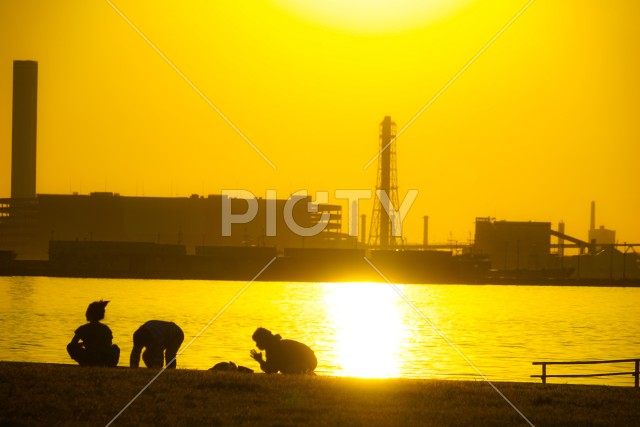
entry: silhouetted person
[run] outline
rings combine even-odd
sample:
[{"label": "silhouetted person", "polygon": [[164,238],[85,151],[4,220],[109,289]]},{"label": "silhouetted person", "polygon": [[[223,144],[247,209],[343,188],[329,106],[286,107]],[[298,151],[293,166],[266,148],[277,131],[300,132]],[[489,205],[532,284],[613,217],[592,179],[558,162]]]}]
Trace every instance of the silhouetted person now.
[{"label": "silhouetted person", "polygon": [[232,372],[247,373],[251,373],[255,372],[251,369],[243,366],[237,366],[234,362],[231,361],[227,362],[222,362],[218,363],[208,370],[210,371],[221,372]]},{"label": "silhouetted person", "polygon": [[265,356],[266,360],[263,360],[262,353],[259,353],[254,350],[250,350],[250,356],[259,363],[262,370],[268,374],[280,372],[284,374],[312,374],[317,365],[317,360],[313,350],[306,345],[297,341],[291,340],[283,340],[279,334],[274,335],[268,330],[264,328],[258,328],[254,333],[252,337],[257,346],[260,350],[265,350]]},{"label": "silhouetted person", "polygon": [[116,345],[112,344],[112,332],[109,327],[99,322],[105,317],[105,308],[109,301],[101,301],[90,303],[86,312],[86,318],[89,323],[83,325],[76,329],[75,334],[71,341],[67,346],[67,350],[71,358],[77,362],[82,366],[117,366],[120,354],[120,348]]},{"label": "silhouetted person", "polygon": [[142,358],[145,364],[149,368],[162,368],[166,362],[167,369],[176,368],[176,361],[174,360],[177,354],[178,350],[184,339],[184,333],[176,323],[157,320],[151,320],[139,327],[133,335],[133,348],[130,357],[130,367],[134,368],[138,368],[142,349],[146,348],[142,354]]}]

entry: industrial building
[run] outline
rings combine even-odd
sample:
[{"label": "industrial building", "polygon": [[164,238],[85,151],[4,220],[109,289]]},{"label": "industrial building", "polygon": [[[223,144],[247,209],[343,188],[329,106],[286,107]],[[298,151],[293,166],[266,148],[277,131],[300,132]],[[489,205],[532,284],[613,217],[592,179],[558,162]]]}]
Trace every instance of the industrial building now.
[{"label": "industrial building", "polygon": [[[49,258],[49,242],[61,241],[125,242],[183,245],[187,254],[195,254],[196,246],[216,246],[273,247],[280,251],[287,247],[342,247],[356,244],[355,239],[341,233],[341,206],[316,203],[315,211],[308,209],[311,198],[301,199],[293,207],[292,217],[299,227],[308,228],[323,221],[324,230],[315,236],[301,236],[290,229],[283,216],[286,200],[257,199],[257,214],[247,223],[232,223],[229,232],[222,230],[223,207],[235,215],[247,212],[248,202],[241,198],[229,198],[223,195],[180,197],[130,197],[108,192],[98,192],[85,195],[49,195],[36,193],[36,150],[38,62],[34,61],[14,61],[13,90],[11,198],[0,200],[0,251],[12,251],[18,259],[45,260]],[[322,220],[323,213],[330,219]]]},{"label": "industrial building", "polygon": [[590,243],[597,245],[611,245],[616,243],[616,234],[614,230],[606,229],[604,225],[602,225],[598,228],[596,228],[596,206],[595,201],[592,201],[591,206],[590,228],[588,234],[588,239]]},{"label": "industrial building", "polygon": [[[311,203],[311,197],[304,197],[291,204],[291,200],[247,199],[218,195],[179,197],[131,197],[109,192],[61,195],[36,194],[37,61],[14,61],[11,198],[0,200],[0,273],[5,274],[41,274],[112,277],[187,277],[229,279],[250,279],[270,262],[274,264],[260,277],[264,280],[381,280],[380,271],[393,281],[408,283],[475,283],[496,277],[487,274],[491,271],[516,272],[541,272],[546,277],[640,278],[640,258],[634,249],[639,245],[617,245],[614,231],[595,227],[595,203],[592,203],[592,218],[588,241],[566,236],[562,222],[556,232],[548,222],[516,222],[476,218],[475,242],[467,245],[436,245],[428,243],[428,217],[424,218],[424,243],[411,248],[405,245],[402,236],[395,235],[394,219],[388,213],[391,207],[398,211],[395,124],[387,115],[380,124],[380,150],[376,190],[387,195],[386,200],[375,199],[367,245],[365,238],[365,215],[361,217],[361,240],[342,232],[342,206]],[[287,206],[298,228],[308,229],[322,224],[322,231],[306,236],[285,220]],[[225,222],[225,214],[241,215],[249,211],[253,202],[256,213],[245,221]],[[565,249],[578,248],[578,255],[565,256]],[[368,259],[381,270],[374,272]],[[348,225],[356,230],[358,223]]]},{"label": "industrial building", "polygon": [[[267,199],[257,199],[258,209],[254,218],[246,223],[232,223],[229,235],[224,235],[222,228],[223,200],[230,204],[232,213],[241,214],[247,211],[247,200],[220,195],[179,197],[131,197],[110,193],[100,192],[87,195],[38,195],[33,199],[0,199],[0,250],[14,250],[19,259],[48,259],[49,241],[84,241],[131,242],[184,245],[188,254],[196,254],[196,246],[218,246],[273,247],[282,252],[285,247],[348,247],[356,244],[355,238],[344,235],[338,228],[341,217],[339,207],[318,205],[319,212],[330,211],[331,216],[323,231],[315,236],[300,236],[289,228],[285,221],[283,213],[286,200],[279,199],[272,201],[275,214],[275,233],[267,234]],[[300,227],[308,228],[318,223],[320,216],[317,212],[308,212],[308,205],[312,199],[308,197],[293,206],[293,218]]]},{"label": "industrial building", "polygon": [[551,224],[547,222],[523,222],[499,221],[489,218],[476,218],[475,229],[475,244],[474,253],[486,255],[491,259],[492,268],[504,270],[535,270],[548,269],[550,265],[549,261],[551,242]]}]

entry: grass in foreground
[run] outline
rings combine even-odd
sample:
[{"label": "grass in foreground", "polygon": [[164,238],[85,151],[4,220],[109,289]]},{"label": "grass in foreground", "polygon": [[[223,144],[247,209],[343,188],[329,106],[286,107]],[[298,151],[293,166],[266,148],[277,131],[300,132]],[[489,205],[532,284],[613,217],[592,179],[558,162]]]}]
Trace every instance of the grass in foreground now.
[{"label": "grass in foreground", "polygon": [[[222,373],[178,369],[164,373],[114,422],[113,426],[165,425],[174,426],[450,426],[527,426],[526,421],[485,382],[474,382],[394,379],[374,380],[327,377],[289,377],[277,375]],[[0,426],[105,425],[155,376],[158,370],[118,368],[82,368],[78,366],[0,362]],[[531,383],[496,383],[499,389],[535,426],[640,426],[640,389],[621,387],[535,384]]]}]

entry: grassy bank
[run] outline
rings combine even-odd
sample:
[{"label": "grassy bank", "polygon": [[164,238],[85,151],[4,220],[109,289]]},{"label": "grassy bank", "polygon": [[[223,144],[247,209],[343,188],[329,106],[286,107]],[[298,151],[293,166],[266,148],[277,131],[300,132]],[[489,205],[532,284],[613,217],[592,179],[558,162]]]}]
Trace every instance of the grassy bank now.
[{"label": "grassy bank", "polygon": [[[191,426],[443,426],[524,426],[528,425],[508,403],[485,382],[472,382],[398,379],[374,380],[321,377],[288,377],[277,375],[219,373],[179,369],[165,372],[113,422],[113,426],[150,425]],[[106,426],[156,374],[156,370],[119,368],[83,368],[76,366],[0,362],[0,426],[65,425],[85,425]],[[640,426],[640,390],[632,388],[598,386],[546,385],[530,383],[495,383],[499,390],[536,426]]]}]

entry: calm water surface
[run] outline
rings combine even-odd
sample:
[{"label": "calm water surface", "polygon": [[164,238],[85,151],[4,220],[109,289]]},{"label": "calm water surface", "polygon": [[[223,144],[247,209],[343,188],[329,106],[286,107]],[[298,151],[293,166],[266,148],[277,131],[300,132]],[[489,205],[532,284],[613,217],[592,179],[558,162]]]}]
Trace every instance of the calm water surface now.
[{"label": "calm water surface", "polygon": [[[529,376],[540,373],[540,368],[530,365],[533,360],[575,360],[640,358],[640,288],[555,287],[541,286],[399,285],[396,290],[390,285],[367,283],[316,283],[256,282],[245,288],[246,282],[79,279],[35,277],[0,277],[0,360],[61,363],[73,363],[66,353],[66,346],[76,328],[85,322],[84,313],[89,302],[100,299],[110,300],[104,322],[112,329],[115,343],[121,347],[120,366],[127,366],[132,344],[132,334],[139,325],[150,319],[171,320],[180,325],[185,333],[184,352],[178,359],[178,368],[207,369],[221,361],[231,361],[260,371],[248,353],[254,346],[251,336],[256,327],[263,326],[285,337],[305,342],[315,350],[319,362],[317,374],[341,376],[482,379],[477,370],[493,381],[532,381]],[[587,379],[551,379],[556,382],[632,385],[634,379],[630,376]],[[632,369],[632,364],[588,367],[581,370],[607,372]],[[548,373],[579,373],[580,367],[564,368],[550,367]]]}]

